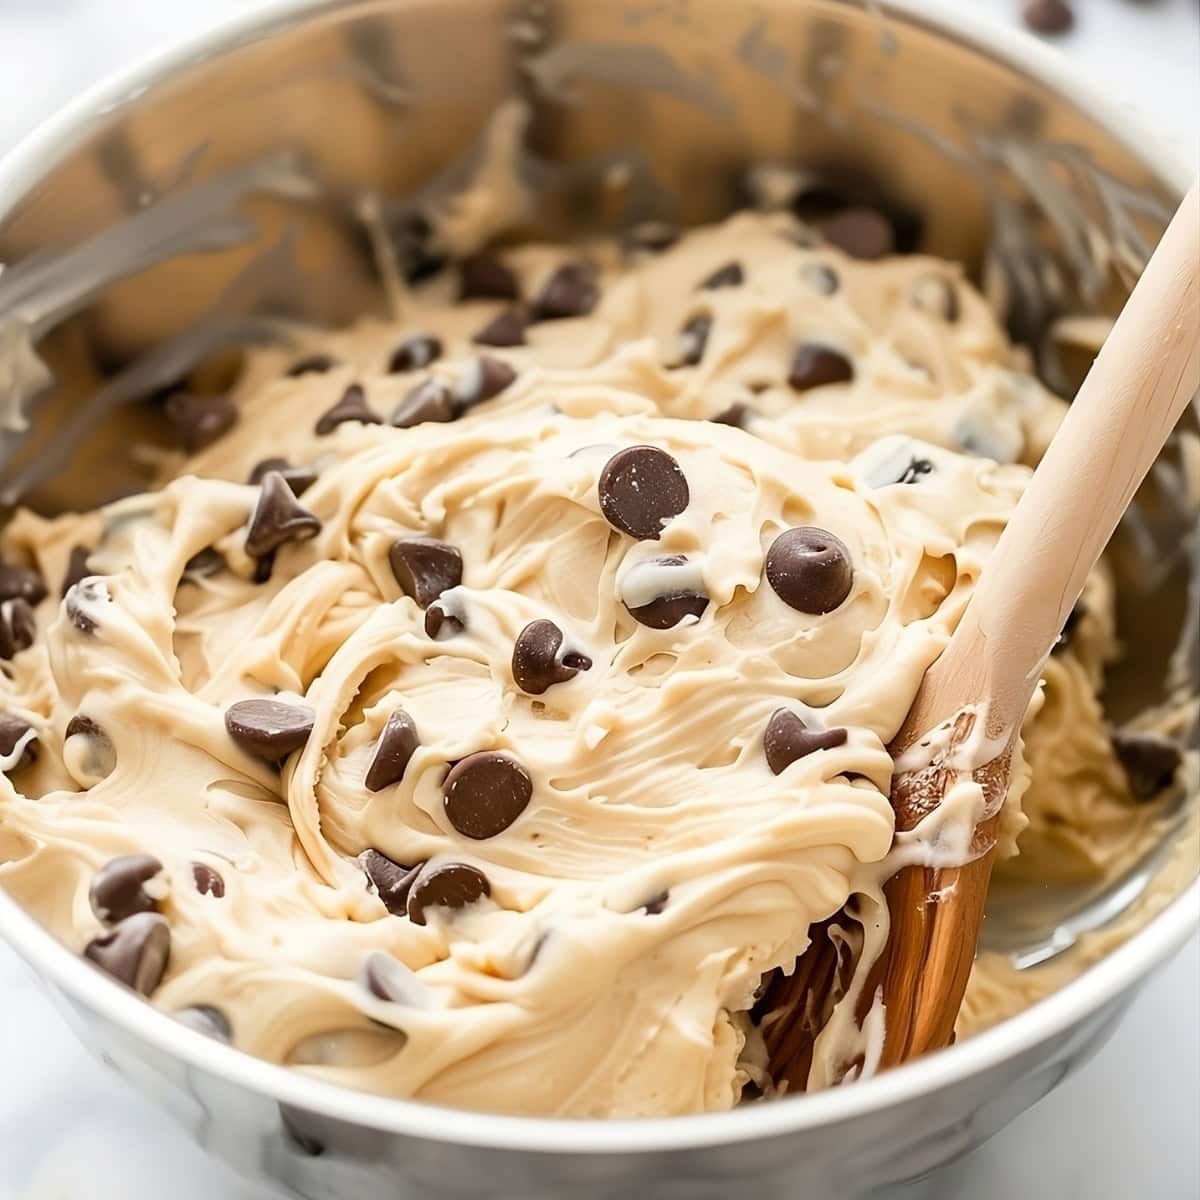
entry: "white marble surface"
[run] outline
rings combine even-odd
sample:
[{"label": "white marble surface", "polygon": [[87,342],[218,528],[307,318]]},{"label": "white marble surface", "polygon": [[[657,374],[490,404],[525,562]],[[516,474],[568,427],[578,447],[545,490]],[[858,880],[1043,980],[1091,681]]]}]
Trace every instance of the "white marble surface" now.
[{"label": "white marble surface", "polygon": [[[905,1200],[1009,1200],[1014,1197],[1092,1200],[1195,1200],[1200,1185],[1200,940],[1193,940],[1136,1001],[1115,1038],[1084,1070],[955,1169],[905,1191]],[[0,947],[0,1200],[213,1200],[269,1200],[265,1192],[241,1183],[191,1145],[170,1122],[89,1057],[73,1037],[33,977],[5,947]],[[202,26],[249,4],[244,0],[0,0],[0,151],[80,87],[181,31]],[[1075,0],[1081,15],[1077,30],[1056,44],[1120,102],[1140,111],[1193,163],[1200,157],[1200,10],[1195,0]],[[971,0],[985,17],[1012,24],[1021,0]]]}]

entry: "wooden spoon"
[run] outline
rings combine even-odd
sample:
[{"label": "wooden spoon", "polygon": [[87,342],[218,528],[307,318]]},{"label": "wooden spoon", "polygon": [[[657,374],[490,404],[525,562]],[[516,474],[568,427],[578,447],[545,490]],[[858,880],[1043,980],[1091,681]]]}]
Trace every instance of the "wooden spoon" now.
[{"label": "wooden spoon", "polygon": [[[897,765],[891,793],[898,831],[908,831],[938,807],[951,784],[972,777],[984,790],[986,816],[973,833],[971,862],[956,868],[913,866],[901,868],[885,886],[891,922],[887,945],[863,992],[868,1004],[881,984],[886,1016],[881,1066],[893,1065],[949,1044],[971,968],[993,861],[997,826],[1017,734],[1047,658],[1096,561],[1179,418],[1200,386],[1200,184],[1193,184],[1154,252],[1008,523],[944,652],[928,670],[902,727],[888,748]],[[812,948],[824,965],[811,971],[803,961],[782,997],[789,1011],[767,1041],[774,1076],[802,1089],[807,1079],[812,1037],[786,1036],[778,1027],[829,1007],[807,987],[832,976],[827,949]]]}]

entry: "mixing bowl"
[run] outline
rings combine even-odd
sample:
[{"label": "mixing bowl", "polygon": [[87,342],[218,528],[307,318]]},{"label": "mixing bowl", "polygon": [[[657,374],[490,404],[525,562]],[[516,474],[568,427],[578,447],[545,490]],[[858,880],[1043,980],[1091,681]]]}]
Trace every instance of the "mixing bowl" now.
[{"label": "mixing bowl", "polygon": [[[1044,334],[1058,315],[1115,312],[1184,184],[1181,168],[1155,149],[1153,139],[1029,39],[975,26],[958,5],[849,3],[836,0],[293,0],[274,4],[156,57],[80,99],[0,163],[0,491],[47,509],[94,503],[136,483],[119,447],[155,435],[143,406],[125,403],[165,385],[197,356],[278,332],[278,316],[340,322],[380,302],[378,252],[400,272],[429,266],[428,217],[469,180],[484,138],[519,141],[515,164],[535,203],[495,221],[557,235],[659,217],[688,223],[718,216],[754,194],[804,185],[794,165],[888,206],[907,242],[965,262],[985,280],[1018,335],[1035,341],[1043,375],[1068,389],[1073,362]],[[1011,1021],[942,1053],[853,1086],[708,1116],[594,1123],[456,1112],[343,1090],[218,1046],[155,1011],[58,944],[0,891],[0,932],[37,971],[90,1047],[179,1118],[202,1144],[250,1176],[272,1180],[305,1197],[600,1197],[859,1196],[917,1176],[979,1144],[1056,1085],[1104,1042],[1139,987],[1200,921],[1200,888],[1192,884],[1134,937],[1067,986]],[[1156,547],[1159,572],[1123,568],[1121,631],[1132,665],[1109,689],[1117,715],[1163,698],[1169,658],[1188,619],[1187,519],[1162,496],[1145,496],[1127,560]]]}]

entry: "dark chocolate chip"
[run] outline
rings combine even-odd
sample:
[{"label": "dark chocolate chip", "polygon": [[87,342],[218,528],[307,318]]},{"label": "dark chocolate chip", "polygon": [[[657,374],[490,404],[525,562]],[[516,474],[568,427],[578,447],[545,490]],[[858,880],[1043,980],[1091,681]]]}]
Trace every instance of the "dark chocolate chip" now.
[{"label": "dark chocolate chip", "polygon": [[412,597],[422,609],[426,608],[446,590],[459,586],[462,581],[462,556],[456,547],[429,537],[405,536],[394,541],[389,551],[389,562],[394,576],[403,593]]},{"label": "dark chocolate chip", "polygon": [[296,377],[308,374],[325,373],[338,365],[336,358],[324,353],[318,353],[299,359],[288,368],[286,375],[290,377]]},{"label": "dark chocolate chip", "polygon": [[96,739],[109,740],[101,727],[91,718],[83,714],[76,713],[69,721],[65,729],[64,738],[80,735]]},{"label": "dark chocolate chip", "polygon": [[159,902],[146,891],[143,885],[163,871],[163,864],[156,858],[147,854],[131,854],[114,858],[94,873],[89,890],[89,899],[92,910],[98,919],[109,925],[117,923],[135,914],[157,911]]},{"label": "dark chocolate chip", "polygon": [[540,619],[527,624],[515,640],[512,658],[512,673],[517,686],[528,694],[541,695],[551,686],[568,681],[576,676],[580,670],[591,669],[591,659],[579,653],[565,655],[561,654],[564,637],[562,630],[550,620]]},{"label": "dark chocolate chip", "polygon": [[62,582],[60,594],[64,596],[74,585],[93,573],[89,566],[88,557],[91,552],[90,548],[76,544],[70,551],[66,571]]},{"label": "dark chocolate chip", "polygon": [[739,261],[731,261],[716,270],[704,279],[698,286],[701,290],[714,290],[724,288],[740,286],[744,281],[744,271]]},{"label": "dark chocolate chip", "polygon": [[269,581],[272,575],[277,552],[273,550],[261,556],[254,560],[254,569],[252,575],[252,581],[256,584],[263,584]]},{"label": "dark chocolate chip", "polygon": [[367,877],[369,883],[389,913],[395,916],[405,916],[408,895],[417,876],[424,865],[423,861],[411,867],[401,865],[374,849],[368,849],[359,856],[358,861]]},{"label": "dark chocolate chip", "polygon": [[394,351],[389,361],[388,373],[399,373],[424,368],[439,358],[443,352],[443,345],[440,339],[433,335],[425,334],[415,334],[403,340]]},{"label": "dark chocolate chip", "polygon": [[414,386],[399,403],[393,412],[390,421],[393,426],[400,428],[408,428],[427,422],[445,423],[454,420],[457,410],[453,395],[448,385],[437,379],[429,378]]},{"label": "dark chocolate chip", "polygon": [[470,256],[459,263],[459,300],[484,299],[518,300],[520,296],[519,282],[514,272],[492,253],[484,251]]},{"label": "dark chocolate chip", "polygon": [[734,401],[725,409],[708,419],[712,422],[743,429],[746,428],[748,419],[757,415],[754,409],[743,401]]},{"label": "dark chocolate chip", "polygon": [[789,371],[788,382],[794,390],[803,391],[826,385],[847,382],[854,378],[854,370],[850,361],[838,351],[818,343],[802,343],[796,348]]},{"label": "dark chocolate chip", "polygon": [[939,275],[928,275],[917,280],[910,290],[909,299],[913,306],[930,315],[950,323],[956,322],[960,314],[960,307],[958,290],[952,282]]},{"label": "dark chocolate chip", "polygon": [[339,400],[318,419],[315,425],[315,433],[319,436],[327,436],[343,423],[382,424],[382,418],[370,408],[367,402],[365,390],[360,384],[354,383],[347,387]]},{"label": "dark chocolate chip", "polygon": [[928,459],[913,457],[906,465],[896,481],[900,485],[910,485],[918,483],[921,479],[933,473],[934,469],[933,463]]},{"label": "dark chocolate chip", "polygon": [[[23,718],[7,713],[0,713],[0,757],[7,758],[13,754],[22,738],[33,729],[32,725]],[[27,742],[19,765],[36,756],[36,735]]]},{"label": "dark chocolate chip", "polygon": [[627,231],[622,237],[622,244],[627,252],[661,253],[675,244],[681,236],[680,228],[673,223],[654,220],[648,220],[639,223]]},{"label": "dark chocolate chip", "polygon": [[21,599],[35,607],[47,596],[47,588],[41,576],[36,570],[18,565],[0,562],[0,600]]},{"label": "dark chocolate chip", "polygon": [[94,613],[94,605],[112,601],[106,589],[100,580],[88,577],[71,587],[64,600],[64,607],[71,624],[83,634],[89,635],[94,633],[99,623]]},{"label": "dark chocolate chip", "polygon": [[236,423],[239,411],[227,395],[197,395],[186,393],[175,393],[166,400],[164,411],[180,446],[187,454],[195,453],[216,441]]},{"label": "dark chocolate chip", "polygon": [[364,775],[364,784],[369,791],[376,792],[400,782],[403,778],[409,762],[420,743],[415,724],[408,713],[398,707],[389,717],[379,737],[371,760]]},{"label": "dark chocolate chip", "polygon": [[258,698],[235,702],[225,713],[225,726],[233,741],[248,754],[271,763],[277,763],[305,745],[314,725],[315,713],[309,706],[302,704],[291,704],[271,699]]},{"label": "dark chocolate chip", "polygon": [[818,750],[831,749],[847,742],[848,732],[844,727],[827,730],[811,730],[798,715],[790,710],[782,708],[775,711],[770,718],[764,731],[763,744],[768,765],[773,774],[779,775],[793,762]]},{"label": "dark chocolate chip", "polygon": [[192,864],[193,881],[198,892],[203,895],[208,895],[217,899],[224,898],[226,889],[224,878],[216,869],[203,862],[195,861]]},{"label": "dark chocolate chip", "polygon": [[810,288],[820,294],[827,295],[835,294],[839,287],[839,278],[836,272],[830,267],[824,264],[816,263],[807,263],[801,269],[801,278]]},{"label": "dark chocolate chip", "polygon": [[555,270],[543,286],[533,305],[533,315],[536,320],[544,320],[579,317],[589,314],[594,308],[599,296],[594,266],[584,261],[565,262]]},{"label": "dark chocolate chip", "polygon": [[694,314],[685,322],[678,335],[679,353],[674,365],[679,366],[696,366],[703,358],[713,323],[711,314]]},{"label": "dark chocolate chip", "polygon": [[601,473],[598,484],[599,503],[604,516],[614,527],[640,540],[657,540],[661,535],[664,524],[684,511],[691,499],[688,483],[677,461],[668,453],[654,446],[639,445],[621,450],[611,457]]},{"label": "dark chocolate chip", "polygon": [[674,627],[687,617],[701,617],[709,605],[709,597],[693,592],[679,592],[655,598],[647,603],[628,610],[639,623],[647,627],[662,630]]},{"label": "dark chocolate chip", "polygon": [[477,344],[504,348],[526,345],[525,333],[528,326],[528,319],[519,309],[509,309],[500,313],[475,334],[472,340]]},{"label": "dark chocolate chip", "polygon": [[0,601],[0,659],[10,660],[19,652],[32,646],[36,636],[37,629],[34,611],[28,602],[18,597]]},{"label": "dark chocolate chip", "polygon": [[427,636],[435,640],[441,640],[462,633],[465,628],[465,623],[459,614],[450,610],[442,599],[437,599],[426,610],[423,624]]},{"label": "dark chocolate chip", "polygon": [[293,494],[298,497],[316,482],[318,475],[317,469],[310,465],[291,466],[286,459],[279,457],[269,457],[258,462],[251,471],[248,481],[251,485],[260,485],[268,472],[276,472],[282,475]]},{"label": "dark chocolate chip", "polygon": [[891,222],[885,215],[876,209],[863,206],[851,206],[843,209],[819,221],[818,228],[825,241],[837,247],[851,257],[864,260],[877,260],[891,255],[895,247],[895,231]]},{"label": "dark chocolate chip", "polygon": [[195,1005],[176,1011],[173,1015],[175,1020],[192,1030],[216,1041],[226,1044],[232,1043],[232,1026],[225,1014],[215,1007],[208,1005]]},{"label": "dark chocolate chip", "polygon": [[1183,760],[1182,751],[1176,743],[1161,735],[1127,730],[1114,730],[1111,734],[1112,747],[1126,774],[1133,797],[1141,801],[1151,800],[1170,786]]},{"label": "dark chocolate chip", "polygon": [[195,580],[213,577],[226,569],[227,564],[223,555],[212,546],[203,549],[191,557],[184,566],[183,578],[187,580]]},{"label": "dark chocolate chip", "polygon": [[444,808],[451,825],[463,836],[477,840],[489,839],[506,830],[524,811],[532,796],[532,781],[524,766],[508,754],[494,751],[484,751],[469,755],[451,768],[444,783]]},{"label": "dark chocolate chip", "polygon": [[252,557],[258,558],[268,554],[289,542],[310,540],[320,532],[322,525],[317,517],[299,504],[283,475],[277,471],[268,471],[263,478],[258,498],[245,540],[245,552]]},{"label": "dark chocolate chip", "polygon": [[1074,23],[1074,13],[1065,0],[1027,0],[1022,9],[1023,19],[1028,28],[1037,33],[1046,34],[1060,34],[1070,30]]},{"label": "dark chocolate chip", "polygon": [[1052,653],[1056,654],[1068,647],[1072,639],[1074,632],[1086,612],[1081,602],[1076,603],[1068,615],[1061,631],[1052,649]]},{"label": "dark chocolate chip", "polygon": [[511,385],[517,377],[517,371],[505,361],[488,355],[481,355],[470,364],[457,383],[454,395],[456,415],[474,406],[497,396]]},{"label": "dark chocolate chip", "polygon": [[650,897],[641,907],[649,916],[659,915],[664,911],[669,899],[669,890],[663,890]]},{"label": "dark chocolate chip", "polygon": [[773,589],[786,604],[803,613],[818,615],[833,611],[845,601],[853,584],[854,572],[849,551],[841,540],[826,530],[814,527],[796,527],[784,531],[775,539],[767,553],[765,566],[766,576]]},{"label": "dark chocolate chip", "polygon": [[170,956],[170,931],[167,921],[158,913],[138,913],[123,920],[107,933],[89,943],[83,952],[88,959],[115,979],[145,996],[151,995],[163,978]]},{"label": "dark chocolate chip", "polygon": [[407,900],[407,913],[410,920],[417,925],[426,925],[425,909],[433,907],[462,908],[492,894],[490,884],[484,874],[474,867],[459,863],[449,863],[421,873],[411,888]]}]

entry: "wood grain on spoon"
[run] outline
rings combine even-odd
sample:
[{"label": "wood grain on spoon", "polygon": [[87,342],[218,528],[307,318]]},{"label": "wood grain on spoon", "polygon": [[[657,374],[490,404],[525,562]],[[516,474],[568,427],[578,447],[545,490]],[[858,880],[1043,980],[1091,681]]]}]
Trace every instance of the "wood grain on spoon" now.
[{"label": "wood grain on spoon", "polygon": [[[1016,736],[1048,655],[1098,558],[1168,437],[1200,385],[1200,193],[1194,184],[1162,237],[999,540],[960,623],[942,655],[927,672],[908,715],[888,750],[897,761],[932,731],[943,729],[921,768],[897,772],[891,793],[899,831],[910,830],[937,805],[961,772],[946,761],[967,743],[976,749],[971,773],[984,792],[989,815],[974,832],[974,861],[957,868],[904,867],[885,885],[892,926],[882,961],[875,966],[865,995],[869,998],[881,982],[887,1015],[882,1067],[949,1045],[974,956],[994,854],[995,836]],[[792,1057],[772,1057],[775,1074],[803,1087],[801,1066],[812,1047],[786,1039]]]}]

